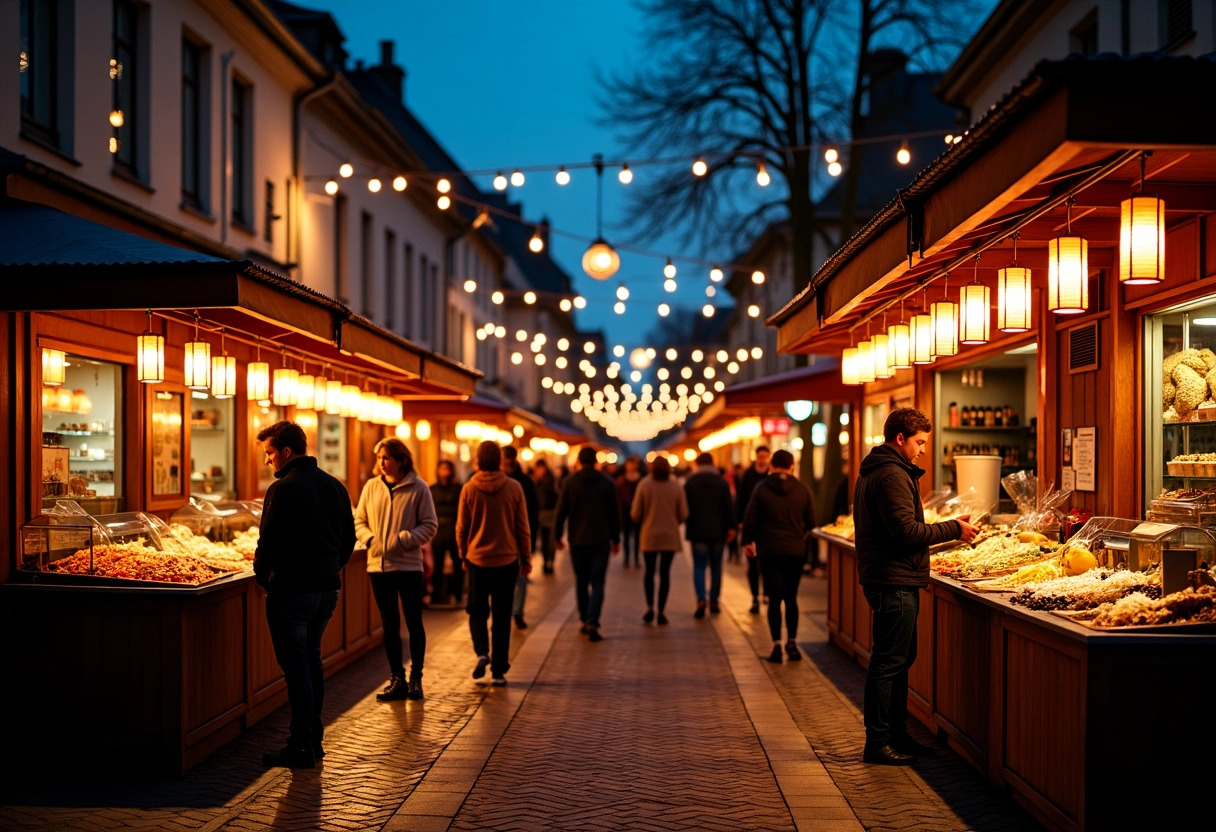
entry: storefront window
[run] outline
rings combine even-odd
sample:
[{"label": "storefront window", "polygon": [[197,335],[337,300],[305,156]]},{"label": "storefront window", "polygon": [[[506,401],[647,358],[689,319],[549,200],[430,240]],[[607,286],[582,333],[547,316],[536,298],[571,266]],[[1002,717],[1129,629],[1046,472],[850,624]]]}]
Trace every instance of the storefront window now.
[{"label": "storefront window", "polygon": [[1145,379],[1145,506],[1163,490],[1216,488],[1216,396],[1213,392],[1216,378],[1216,298],[1209,298],[1145,318]]},{"label": "storefront window", "polygon": [[191,395],[191,491],[194,496],[215,500],[235,499],[233,422],[234,399],[217,399],[205,392],[193,391]]},{"label": "storefront window", "polygon": [[122,410],[122,369],[120,365],[69,354],[66,359],[65,383],[58,387],[44,387],[42,395],[42,473],[44,508],[53,505],[55,499],[74,499],[92,514],[112,513],[123,509],[124,486],[121,465],[116,462],[123,459]]},{"label": "storefront window", "polygon": [[258,405],[250,402],[250,430],[249,434],[253,447],[252,457],[257,467],[257,486],[259,493],[264,494],[270,485],[274,483],[274,470],[266,464],[261,444],[256,438],[258,433],[263,429],[283,419],[283,409],[277,406],[267,405]]}]

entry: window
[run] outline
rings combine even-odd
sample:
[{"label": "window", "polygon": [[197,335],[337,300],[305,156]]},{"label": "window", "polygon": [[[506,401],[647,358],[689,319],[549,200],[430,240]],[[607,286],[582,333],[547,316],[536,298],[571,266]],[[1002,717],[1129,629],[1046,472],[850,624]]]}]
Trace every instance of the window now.
[{"label": "window", "polygon": [[412,315],[415,304],[415,294],[413,260],[413,246],[407,242],[404,247],[404,263],[403,284],[405,300],[405,306],[403,324],[403,335],[407,338],[411,337],[412,327]]},{"label": "window", "polygon": [[433,327],[433,317],[435,313],[434,305],[431,296],[429,282],[427,278],[429,274],[429,262],[426,254],[421,254],[419,258],[419,266],[420,290],[418,303],[419,309],[419,338],[425,344],[429,344]]},{"label": "window", "polygon": [[384,264],[385,298],[384,327],[390,330],[395,329],[397,298],[396,300],[395,269],[396,237],[393,231],[386,228],[384,238]]},{"label": "window", "polygon": [[206,109],[205,104],[205,47],[188,38],[182,38],[181,157],[182,200],[184,204],[201,211],[206,211],[206,195],[205,190],[207,157],[204,126]]},{"label": "window", "polygon": [[1083,56],[1091,56],[1098,53],[1098,13],[1095,7],[1070,31],[1070,52]]},{"label": "window", "polygon": [[71,497],[93,514],[107,514],[122,510],[124,493],[121,462],[124,458],[122,369],[120,365],[68,353],[66,361],[65,383],[59,387],[44,387],[42,397],[42,428],[45,444],[49,434],[58,434],[58,440],[43,448],[43,498]]},{"label": "window", "polygon": [[140,8],[130,0],[114,0],[112,30],[112,53],[110,71],[112,82],[112,125],[121,113],[121,120],[115,128],[111,149],[117,167],[134,177],[141,178],[140,161],[143,149],[140,145],[140,120],[142,116],[137,84],[142,80],[140,76],[142,68],[139,64]]},{"label": "window", "polygon": [[1160,0],[1159,6],[1161,49],[1165,51],[1170,51],[1176,48],[1189,39],[1195,34],[1193,27],[1193,12],[1191,0]]},{"label": "window", "polygon": [[347,198],[340,193],[334,197],[333,249],[334,255],[333,273],[334,277],[334,288],[338,299],[341,303],[349,305],[350,300],[349,281],[346,260]]},{"label": "window", "polygon": [[253,228],[252,207],[252,87],[234,76],[231,88],[231,175],[232,198],[231,219],[233,224],[249,229]]},{"label": "window", "polygon": [[361,311],[363,316],[369,319],[373,319],[373,291],[371,266],[372,246],[373,218],[368,212],[364,211],[361,215],[360,251],[361,255],[360,265],[361,295]]},{"label": "window", "polygon": [[264,227],[263,236],[266,243],[274,243],[274,224],[280,217],[275,211],[275,187],[272,181],[266,180],[264,184]]},{"label": "window", "polygon": [[61,52],[57,38],[61,24],[57,0],[23,0],[20,6],[20,49],[19,62],[22,130],[26,135],[56,147],[60,146],[59,116],[60,112],[59,90]]},{"label": "window", "polygon": [[[434,321],[440,321],[444,320],[436,306],[441,303],[445,307],[447,306],[446,299],[441,293],[442,286],[439,281],[438,263],[432,263],[428,288],[430,292],[430,302],[427,308],[427,317]],[[430,341],[428,342],[432,349],[436,349],[442,335],[436,326],[430,334]]]}]

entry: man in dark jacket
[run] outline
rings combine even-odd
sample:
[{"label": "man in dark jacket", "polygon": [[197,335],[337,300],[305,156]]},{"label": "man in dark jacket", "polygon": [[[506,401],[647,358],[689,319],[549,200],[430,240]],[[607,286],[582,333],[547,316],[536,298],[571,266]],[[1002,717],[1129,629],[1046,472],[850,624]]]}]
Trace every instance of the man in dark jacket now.
[{"label": "man in dark jacket", "polygon": [[[741,523],[754,490],[769,474],[770,449],[763,445],[755,448],[753,465],[746,469],[736,486],[736,515]],[[759,562],[754,558],[748,558],[748,580],[753,598],[750,613],[758,614],[760,609],[759,598],[761,590],[761,572]]]},{"label": "man in dark jacket", "polygon": [[543,574],[554,574],[555,552],[553,526],[558,498],[558,489],[556,479],[545,460],[539,459],[534,463],[532,474],[536,489],[538,502],[538,528],[533,532],[535,537],[539,537],[543,561]]},{"label": "man in dark jacket", "polygon": [[616,485],[608,477],[596,470],[596,451],[585,445],[578,453],[579,470],[567,478],[559,495],[553,533],[559,549],[563,547],[562,537],[568,520],[571,557],[576,577],[576,595],[582,630],[592,642],[603,640],[599,630],[605,582],[610,554],[618,551],[621,528]]},{"label": "man in dark jacket", "polygon": [[784,602],[787,639],[784,649],[791,661],[802,659],[796,641],[799,617],[798,590],[806,561],[806,539],[814,524],[812,499],[809,489],[792,474],[794,460],[790,451],[780,450],[772,455],[770,474],[754,489],[743,520],[742,544],[747,557],[760,565],[769,599],[768,619],[773,645],[769,661],[782,663],[781,606]]},{"label": "man in dark jacket", "polygon": [[[446,603],[449,595],[454,593],[456,605],[461,605],[463,601],[464,572],[456,541],[455,528],[462,485],[456,478],[453,464],[447,460],[441,460],[437,466],[437,481],[430,486],[439,530],[431,542],[433,576],[431,603]],[[450,581],[445,581],[445,566],[448,559],[453,563]]]},{"label": "man in dark jacket", "polygon": [[884,444],[876,446],[862,462],[854,499],[855,543],[860,584],[873,613],[872,633],[873,643],[864,691],[865,762],[892,765],[907,765],[916,762],[916,755],[931,756],[935,750],[914,740],[906,732],[908,672],[916,657],[920,590],[929,584],[929,545],[961,538],[970,543],[978,531],[964,519],[926,525],[917,481],[926,472],[913,463],[923,452],[933,426],[924,414],[910,407],[892,410],[884,425]]},{"label": "man in dark jacket", "polygon": [[266,616],[276,656],[285,677],[291,713],[289,741],[281,751],[263,755],[265,765],[312,768],[323,755],[321,714],[324,697],[324,678],[320,648],[322,637],[338,601],[341,586],[340,571],[351,558],[356,539],[351,501],[345,485],[319,468],[315,457],[306,455],[306,439],[302,427],[283,420],[257,433],[267,464],[274,468],[276,481],[266,491],[254,564],[255,580],[267,591]]},{"label": "man in dark jacket", "polygon": [[[509,445],[502,448],[503,465],[502,470],[512,479],[519,483],[524,493],[530,533],[532,541],[536,540],[539,521],[539,503],[535,484],[523,470],[518,461],[518,449]],[[524,614],[529,576],[522,573],[517,577],[517,585],[513,608],[513,619],[516,627],[520,629],[528,628]],[[532,553],[530,551],[522,556],[530,561]]]},{"label": "man in dark jacket", "polygon": [[[702,453],[696,459],[697,468],[685,481],[684,485],[689,514],[685,527],[686,537],[691,543],[694,561],[693,580],[698,600],[695,615],[699,620],[705,616],[707,604],[711,613],[720,613],[719,601],[721,586],[723,552],[725,545],[735,537],[737,529],[735,509],[728,484],[714,464],[710,453]],[[708,597],[706,592],[705,573],[707,565],[711,575]]]}]

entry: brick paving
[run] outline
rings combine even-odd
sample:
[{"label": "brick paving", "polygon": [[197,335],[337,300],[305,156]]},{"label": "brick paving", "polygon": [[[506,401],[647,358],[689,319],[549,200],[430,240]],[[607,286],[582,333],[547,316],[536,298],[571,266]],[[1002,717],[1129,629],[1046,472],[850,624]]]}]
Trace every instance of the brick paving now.
[{"label": "brick paving", "polygon": [[763,616],[751,616],[743,566],[728,563],[723,615],[694,620],[689,556],[676,556],[668,627],[642,625],[641,572],[612,561],[604,616],[606,641],[592,645],[579,635],[567,558],[559,557],[557,577],[534,576],[529,596],[529,630],[514,635],[510,686],[500,690],[473,683],[466,617],[462,611],[428,610],[427,700],[379,704],[373,697],[384,681],[384,662],[379,651],[357,662],[327,683],[327,758],[316,771],[264,770],[260,752],[278,746],[286,732],[287,714],[274,714],[180,779],[75,783],[67,792],[50,777],[0,783],[0,830],[61,830],[151,829],[194,830],[322,829],[327,830],[678,830],[993,830],[1011,832],[1040,829],[1023,811],[950,752],[910,770],[861,765],[860,691],[864,673],[826,642],[824,581],[804,581],[801,641],[810,661],[776,666],[760,660],[769,645]]}]

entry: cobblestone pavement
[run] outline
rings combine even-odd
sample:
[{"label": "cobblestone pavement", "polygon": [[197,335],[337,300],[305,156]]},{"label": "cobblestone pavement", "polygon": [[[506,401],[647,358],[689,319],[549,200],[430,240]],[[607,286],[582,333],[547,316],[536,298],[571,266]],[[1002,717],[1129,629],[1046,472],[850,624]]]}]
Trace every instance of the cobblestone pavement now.
[{"label": "cobblestone pavement", "polygon": [[376,703],[373,695],[385,681],[384,660],[379,651],[360,660],[327,683],[327,758],[316,771],[264,770],[259,755],[282,742],[288,715],[280,710],[180,779],[73,784],[71,791],[46,785],[48,779],[0,783],[0,830],[255,830],[264,829],[385,830],[787,830],[1038,830],[1020,809],[950,752],[912,769],[884,769],[860,764],[860,695],[863,672],[826,642],[824,580],[804,581],[801,641],[810,661],[776,666],[760,660],[770,646],[763,617],[749,615],[744,568],[728,563],[721,615],[694,620],[689,556],[676,557],[668,626],[642,625],[641,572],[612,559],[604,617],[605,642],[592,644],[579,634],[567,559],[559,556],[557,576],[534,575],[529,597],[530,629],[514,634],[510,686],[497,690],[473,683],[466,615],[462,611],[428,610],[427,698],[422,702]]}]

